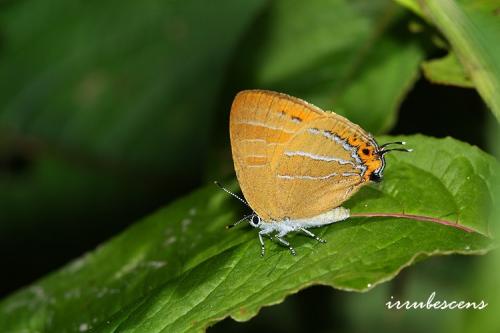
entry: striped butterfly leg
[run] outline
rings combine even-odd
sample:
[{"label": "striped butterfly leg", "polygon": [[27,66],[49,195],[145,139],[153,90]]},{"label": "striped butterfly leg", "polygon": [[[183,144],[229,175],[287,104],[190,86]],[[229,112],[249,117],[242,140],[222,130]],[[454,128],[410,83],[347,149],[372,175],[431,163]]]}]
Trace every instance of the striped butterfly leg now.
[{"label": "striped butterfly leg", "polygon": [[273,238],[269,233],[273,230],[262,230],[260,231],[259,231],[258,235],[261,246],[261,256],[263,257],[265,254],[265,246],[263,238],[263,236],[268,236],[271,240],[272,242]]},{"label": "striped butterfly leg", "polygon": [[290,244],[290,243],[282,238],[285,235],[279,234],[278,233],[275,237],[278,241],[281,244],[289,249],[291,254],[295,256],[296,255],[296,251],[295,250]]},{"label": "striped butterfly leg", "polygon": [[308,236],[315,239],[319,242],[322,243],[326,243],[326,240],[320,238],[313,233],[306,229],[302,227],[302,228],[298,229]]}]

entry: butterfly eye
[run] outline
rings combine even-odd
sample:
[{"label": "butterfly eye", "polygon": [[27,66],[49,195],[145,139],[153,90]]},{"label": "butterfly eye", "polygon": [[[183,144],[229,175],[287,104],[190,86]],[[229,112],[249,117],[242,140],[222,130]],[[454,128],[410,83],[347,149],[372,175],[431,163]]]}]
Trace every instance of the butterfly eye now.
[{"label": "butterfly eye", "polygon": [[254,227],[258,227],[260,224],[260,219],[257,215],[253,215],[251,219],[250,224]]}]

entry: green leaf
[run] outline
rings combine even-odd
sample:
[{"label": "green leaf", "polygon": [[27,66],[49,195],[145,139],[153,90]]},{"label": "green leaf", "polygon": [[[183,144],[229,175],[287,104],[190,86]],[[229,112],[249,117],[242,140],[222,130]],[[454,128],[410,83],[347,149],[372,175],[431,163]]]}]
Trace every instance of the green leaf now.
[{"label": "green leaf", "polygon": [[406,19],[403,11],[390,0],[361,1],[323,0],[310,2],[297,0],[278,0],[271,2],[264,16],[242,45],[240,56],[253,86],[285,92],[303,98],[324,109],[336,111],[374,133],[383,133],[393,127],[396,112],[403,98],[418,77],[420,63],[424,57],[423,48],[405,27]]},{"label": "green leaf", "polygon": [[423,73],[428,80],[434,83],[457,86],[467,88],[475,88],[474,84],[466,74],[462,66],[456,57],[454,53],[450,53],[444,57],[424,62],[422,65]]},{"label": "green leaf", "polygon": [[414,12],[419,15],[425,18],[425,17],[418,3],[418,0],[396,0],[394,1],[406,7]]},{"label": "green leaf", "polygon": [[286,296],[312,284],[324,284],[346,290],[367,291],[377,284],[393,278],[405,267],[428,256],[456,253],[467,254],[483,254],[493,246],[488,234],[488,225],[494,221],[487,208],[498,204],[498,198],[492,195],[492,186],[498,178],[499,165],[495,160],[475,147],[450,138],[436,139],[418,135],[408,137],[380,138],[381,142],[403,138],[415,151],[411,153],[394,153],[387,157],[387,167],[384,182],[363,189],[347,203],[354,214],[377,213],[415,214],[448,221],[475,230],[471,232],[434,223],[402,218],[354,218],[315,230],[327,243],[323,245],[302,235],[292,235],[290,239],[297,251],[297,256],[291,256],[286,249],[267,241],[267,254],[261,259],[256,231],[247,225],[229,230],[223,228],[243,215],[238,202],[212,185],[183,198],[136,224],[115,238],[60,270],[3,300],[0,304],[0,331],[13,333],[26,331],[81,332],[92,329],[97,332],[196,332],[227,316],[246,321],[256,314],[261,307],[281,302]]},{"label": "green leaf", "polygon": [[500,121],[500,44],[497,39],[500,34],[500,22],[498,18],[498,1],[492,0],[479,1],[469,0],[424,0],[420,1],[412,0],[396,0],[396,1],[422,15],[439,29],[449,41],[454,52],[466,71],[467,75],[473,82],[479,93]]}]

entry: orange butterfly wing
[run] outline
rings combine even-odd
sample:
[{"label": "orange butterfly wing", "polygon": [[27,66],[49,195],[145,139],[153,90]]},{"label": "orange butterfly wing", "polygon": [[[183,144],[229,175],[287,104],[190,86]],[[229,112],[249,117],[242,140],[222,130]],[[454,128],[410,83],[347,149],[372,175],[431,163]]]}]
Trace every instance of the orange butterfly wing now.
[{"label": "orange butterfly wing", "polygon": [[230,123],[231,146],[236,173],[242,192],[252,209],[265,221],[313,217],[338,206],[359,189],[366,181],[361,172],[367,168],[356,154],[358,149],[345,138],[354,138],[369,147],[373,140],[369,134],[345,118],[332,113],[327,113],[318,108],[299,99],[283,94],[268,91],[250,90],[241,92],[236,96],[231,110]]}]

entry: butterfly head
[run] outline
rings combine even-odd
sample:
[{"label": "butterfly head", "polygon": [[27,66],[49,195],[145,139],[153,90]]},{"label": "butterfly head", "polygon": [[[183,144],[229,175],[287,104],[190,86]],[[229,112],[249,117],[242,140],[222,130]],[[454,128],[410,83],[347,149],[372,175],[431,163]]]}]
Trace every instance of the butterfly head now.
[{"label": "butterfly head", "polygon": [[[385,166],[385,154],[386,154],[392,151],[398,151],[409,152],[413,151],[412,149],[400,148],[392,148],[388,149],[387,147],[391,145],[404,145],[407,143],[403,141],[398,141],[394,142],[389,142],[384,144],[380,146],[376,146],[374,157],[378,165],[370,174],[369,177],[370,181],[379,182],[383,179],[383,173]],[[376,162],[371,162],[374,163]]]}]

